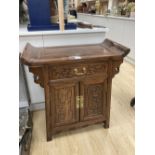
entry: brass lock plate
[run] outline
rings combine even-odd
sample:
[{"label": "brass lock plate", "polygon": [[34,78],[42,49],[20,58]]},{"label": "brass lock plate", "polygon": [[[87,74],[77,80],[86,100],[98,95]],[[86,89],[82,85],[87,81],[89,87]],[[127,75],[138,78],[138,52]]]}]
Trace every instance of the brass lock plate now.
[{"label": "brass lock plate", "polygon": [[76,96],[76,107],[77,109],[85,107],[84,106],[84,97],[82,96]]}]

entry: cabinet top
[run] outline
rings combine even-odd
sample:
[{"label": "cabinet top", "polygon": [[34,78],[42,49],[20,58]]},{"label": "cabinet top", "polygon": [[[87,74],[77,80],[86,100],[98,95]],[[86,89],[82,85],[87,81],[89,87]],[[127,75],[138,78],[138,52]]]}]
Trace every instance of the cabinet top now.
[{"label": "cabinet top", "polygon": [[57,47],[46,47],[42,48],[34,47],[30,44],[29,43],[26,45],[24,50],[20,57],[22,62],[25,64],[30,66],[41,65],[65,62],[76,62],[86,60],[106,60],[110,59],[113,60],[117,60],[121,59],[127,55],[129,53],[130,49],[117,43],[112,41],[108,39],[106,39],[103,43],[99,44],[87,45],[65,46]]}]

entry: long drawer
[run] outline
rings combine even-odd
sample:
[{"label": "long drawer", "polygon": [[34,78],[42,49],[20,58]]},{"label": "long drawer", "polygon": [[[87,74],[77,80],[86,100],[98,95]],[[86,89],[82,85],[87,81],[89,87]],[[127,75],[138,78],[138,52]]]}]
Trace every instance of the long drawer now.
[{"label": "long drawer", "polygon": [[49,67],[50,73],[49,71],[50,80],[54,80],[58,79],[69,78],[83,76],[92,75],[98,73],[107,73],[107,69],[108,67],[106,62],[95,62],[93,63],[77,63],[73,64],[57,65],[51,66]]}]

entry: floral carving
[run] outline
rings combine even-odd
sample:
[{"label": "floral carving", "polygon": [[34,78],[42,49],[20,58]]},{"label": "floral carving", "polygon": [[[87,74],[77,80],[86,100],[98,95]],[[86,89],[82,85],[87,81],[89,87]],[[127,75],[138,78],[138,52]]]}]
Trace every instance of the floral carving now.
[{"label": "floral carving", "polygon": [[43,74],[42,67],[29,67],[29,71],[33,73],[34,75],[34,82],[38,84],[42,87],[44,87],[44,81]]},{"label": "floral carving", "polygon": [[116,76],[115,75],[119,73],[119,69],[122,62],[123,61],[115,61],[113,64],[112,73],[112,77]]},{"label": "floral carving", "polygon": [[86,68],[86,72],[85,75],[92,75],[96,73],[101,73],[106,72],[107,74],[107,64],[105,63],[93,63],[91,64],[87,64],[73,65],[69,65],[55,66],[50,68],[50,75],[51,79],[55,79],[68,78],[75,77],[76,75],[74,71],[75,67],[79,72],[83,72],[83,70],[81,69]]},{"label": "floral carving", "polygon": [[55,95],[54,93],[55,99],[55,107],[56,111],[55,116],[55,121],[56,125],[58,125],[66,123],[69,121],[74,121],[74,109],[73,111],[74,107],[74,87],[70,86],[72,87],[68,87],[56,88],[55,91]]},{"label": "floral carving", "polygon": [[101,114],[103,113],[103,107],[102,109],[103,105],[103,85],[99,84],[95,84],[97,85],[90,85],[88,86],[86,92],[87,90],[88,96],[87,95],[88,99],[87,97],[88,102],[86,103],[88,103],[85,113],[86,111],[86,115],[89,116]]}]

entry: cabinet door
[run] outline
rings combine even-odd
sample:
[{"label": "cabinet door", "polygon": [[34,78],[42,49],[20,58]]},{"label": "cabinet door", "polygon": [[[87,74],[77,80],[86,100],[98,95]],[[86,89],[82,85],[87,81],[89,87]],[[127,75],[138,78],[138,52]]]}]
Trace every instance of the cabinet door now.
[{"label": "cabinet door", "polygon": [[95,76],[86,78],[80,82],[80,95],[82,98],[83,105],[81,106],[80,107],[80,120],[87,120],[99,118],[104,119],[105,117],[105,111],[106,101],[107,83],[107,76],[105,75],[99,75]]},{"label": "cabinet door", "polygon": [[51,116],[53,121],[52,126],[55,127],[70,124],[79,121],[79,112],[78,105],[76,105],[76,96],[79,96],[79,83],[80,82],[69,79],[67,80],[53,80],[55,81],[50,83],[51,108],[52,111]]}]

